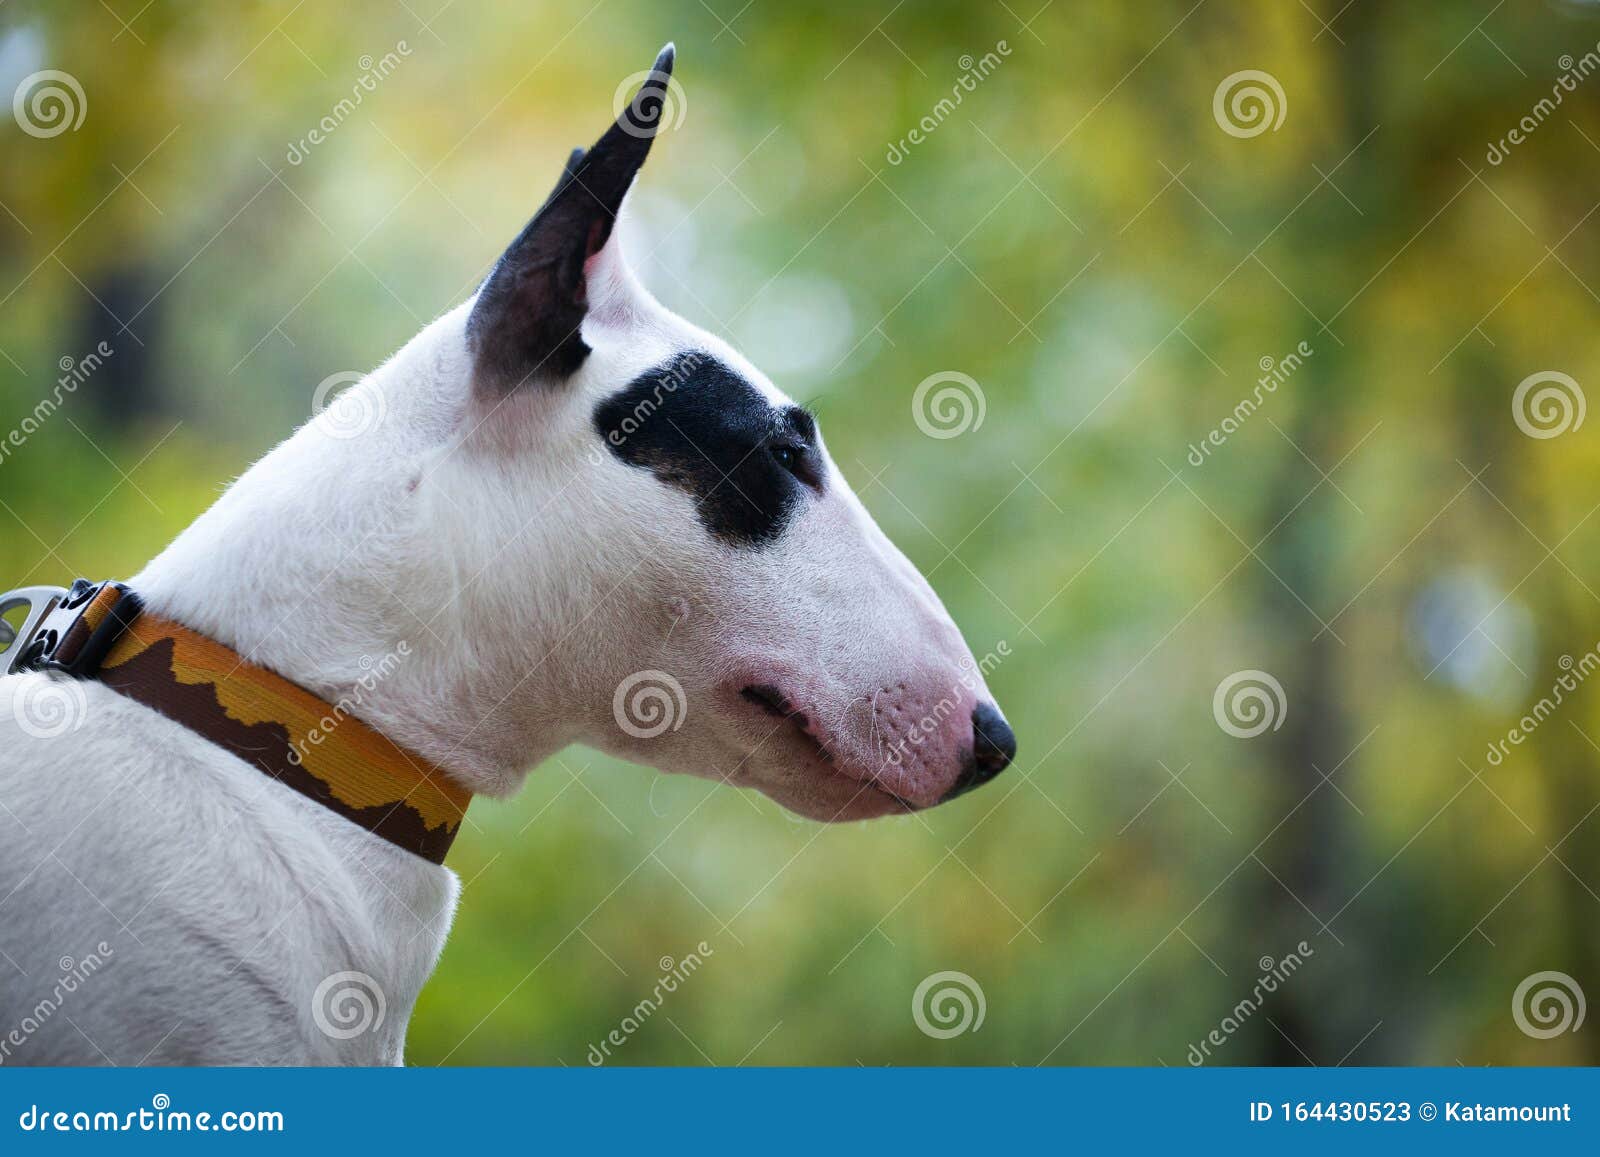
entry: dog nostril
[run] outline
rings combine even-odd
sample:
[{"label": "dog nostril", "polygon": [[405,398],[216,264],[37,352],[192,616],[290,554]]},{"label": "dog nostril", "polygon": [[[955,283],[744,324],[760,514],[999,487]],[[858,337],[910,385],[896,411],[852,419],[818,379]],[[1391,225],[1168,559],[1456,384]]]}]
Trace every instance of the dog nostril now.
[{"label": "dog nostril", "polygon": [[1006,768],[1015,756],[1016,744],[1014,733],[996,708],[989,704],[981,704],[973,711],[974,743],[974,755],[979,775],[979,782],[985,782]]},{"label": "dog nostril", "polygon": [[1010,764],[1016,754],[1016,743],[1013,731],[993,705],[981,704],[974,711],[972,717],[974,741],[970,760],[955,784],[940,802],[955,798],[990,781]]}]

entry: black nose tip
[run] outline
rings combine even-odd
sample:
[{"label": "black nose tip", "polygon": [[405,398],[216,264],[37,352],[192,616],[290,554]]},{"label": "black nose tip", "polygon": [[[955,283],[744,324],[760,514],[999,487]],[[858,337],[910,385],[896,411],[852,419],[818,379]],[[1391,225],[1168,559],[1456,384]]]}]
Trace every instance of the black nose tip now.
[{"label": "black nose tip", "polygon": [[984,703],[975,708],[972,717],[974,741],[972,758],[955,785],[944,798],[948,800],[989,782],[1010,764],[1016,753],[1015,734],[995,706]]},{"label": "black nose tip", "polygon": [[1013,731],[996,708],[990,704],[979,704],[973,713],[975,759],[979,770],[979,782],[986,782],[1008,766],[1016,754],[1016,741]]}]

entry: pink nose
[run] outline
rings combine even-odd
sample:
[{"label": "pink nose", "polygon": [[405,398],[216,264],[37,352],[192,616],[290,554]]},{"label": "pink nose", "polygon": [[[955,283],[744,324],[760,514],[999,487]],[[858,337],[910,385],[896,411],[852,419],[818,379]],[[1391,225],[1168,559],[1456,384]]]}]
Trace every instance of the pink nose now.
[{"label": "pink nose", "polygon": [[985,703],[975,705],[967,695],[945,696],[932,701],[899,685],[880,697],[873,707],[873,721],[883,754],[880,775],[897,795],[919,806],[930,806],[969,791],[996,777],[1011,761],[1017,749],[1014,734],[995,706]]}]

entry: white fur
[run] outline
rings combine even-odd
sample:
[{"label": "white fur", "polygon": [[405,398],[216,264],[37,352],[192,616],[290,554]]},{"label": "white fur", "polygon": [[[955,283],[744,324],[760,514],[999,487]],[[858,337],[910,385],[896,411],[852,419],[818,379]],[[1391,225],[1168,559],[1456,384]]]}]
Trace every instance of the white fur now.
[{"label": "white fur", "polygon": [[[878,529],[830,461],[825,486],[777,543],[756,551],[716,543],[699,524],[689,497],[605,452],[590,422],[595,403],[682,350],[706,350],[746,375],[776,403],[787,399],[732,349],[663,309],[634,282],[612,241],[591,263],[585,339],[593,351],[571,381],[528,385],[498,403],[475,395],[464,328],[470,302],[447,314],[252,468],[131,582],[155,612],[181,621],[333,701],[349,694],[374,661],[406,644],[410,654],[360,700],[357,715],[486,797],[514,793],[529,768],[574,741],[659,767],[755,787],[814,819],[850,817],[936,803],[954,781],[973,703],[988,696],[954,625],[927,584]],[[94,682],[63,688],[37,674],[0,679],[0,1063],[399,1063],[409,1010],[441,951],[458,890],[455,875],[396,848],[267,778],[184,728]],[[644,668],[671,672],[687,696],[681,727],[649,740],[626,734],[612,714],[616,686]],[[344,1040],[323,1031],[312,1011],[318,984],[342,970],[369,975],[385,999],[383,1028]],[[104,940],[112,958],[7,1054],[5,1037],[56,984],[61,956],[80,958]],[[40,695],[82,693],[81,725],[52,739],[31,738],[12,720]],[[827,763],[789,723],[758,714],[736,691],[756,681],[782,686],[835,757]],[[382,415],[358,437],[338,437],[350,412]],[[909,745],[907,729],[938,702],[946,714]]]}]

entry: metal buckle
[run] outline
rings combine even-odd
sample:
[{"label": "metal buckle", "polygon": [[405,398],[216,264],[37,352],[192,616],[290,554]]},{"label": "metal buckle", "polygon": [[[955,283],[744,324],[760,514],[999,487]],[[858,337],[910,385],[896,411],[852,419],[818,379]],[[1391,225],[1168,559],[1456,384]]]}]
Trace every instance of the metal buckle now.
[{"label": "metal buckle", "polygon": [[[59,670],[77,676],[92,674],[116,638],[138,614],[143,604],[125,585],[108,581],[96,583],[78,578],[69,589],[43,586],[19,589],[0,595],[0,614],[26,604],[30,609],[19,632],[5,626],[0,642],[12,635],[9,648],[0,657],[5,674],[37,669]],[[86,610],[106,587],[116,587],[121,595],[97,625],[75,631]],[[61,650],[70,641],[69,654]]]},{"label": "metal buckle", "polygon": [[29,609],[19,629],[13,629],[9,623],[0,618],[0,645],[7,647],[0,655],[0,674],[10,674],[25,668],[24,656],[28,651],[41,623],[69,593],[65,588],[53,586],[36,586],[17,589],[0,594],[0,616],[26,605]]}]

